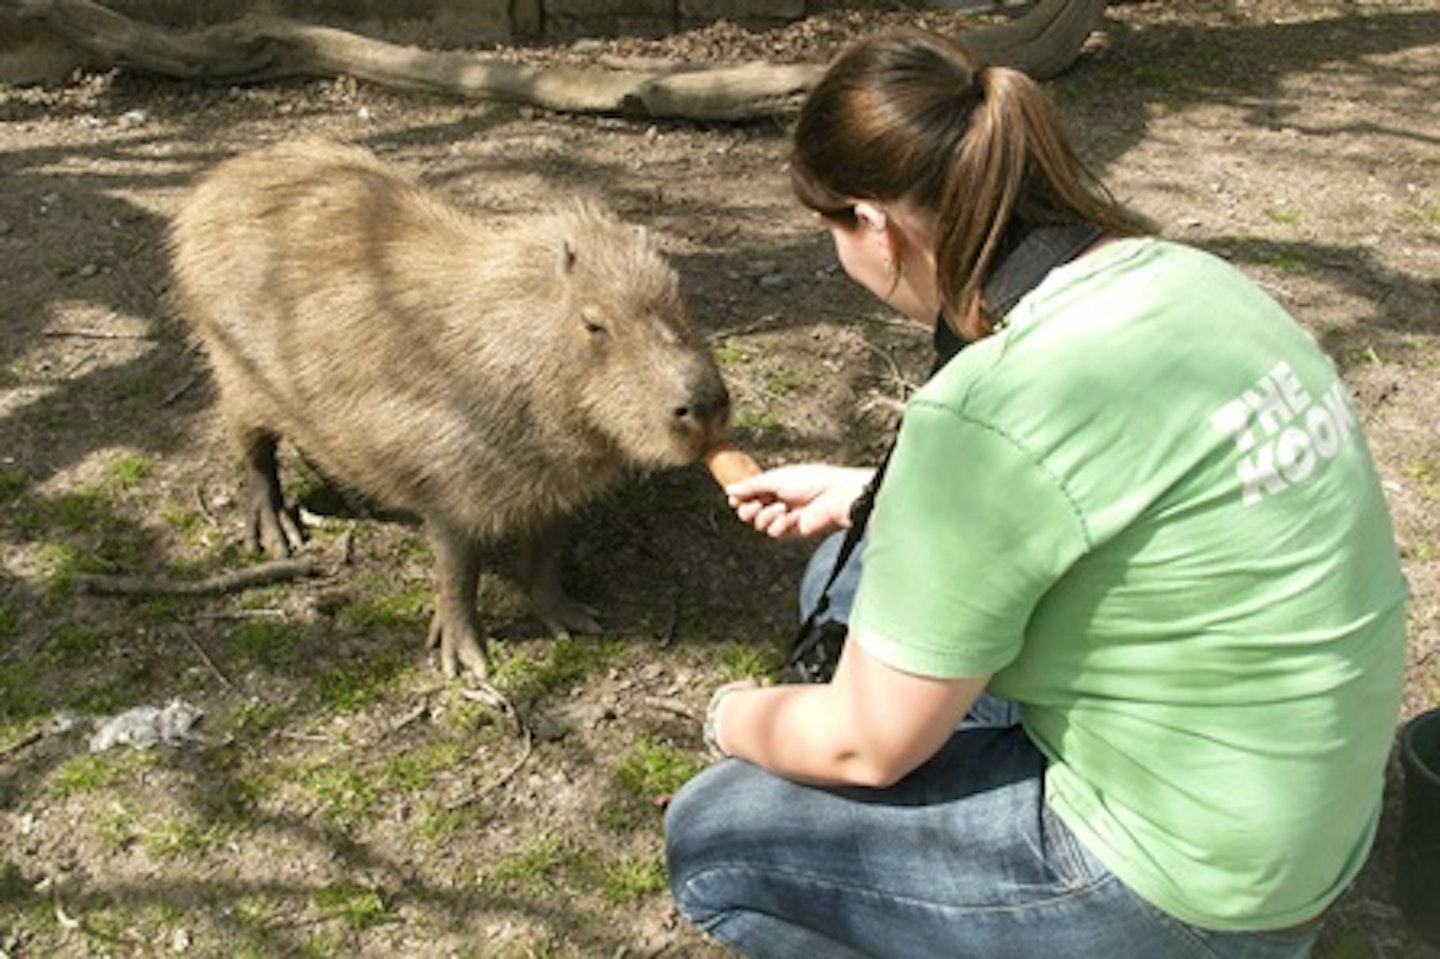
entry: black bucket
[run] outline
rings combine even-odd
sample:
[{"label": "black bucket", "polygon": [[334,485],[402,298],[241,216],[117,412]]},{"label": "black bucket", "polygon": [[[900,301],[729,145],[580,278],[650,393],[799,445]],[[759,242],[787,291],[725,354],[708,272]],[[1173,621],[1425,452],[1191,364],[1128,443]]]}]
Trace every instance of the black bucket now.
[{"label": "black bucket", "polygon": [[1401,734],[1401,757],[1404,774],[1402,821],[1396,876],[1396,895],[1399,906],[1412,928],[1425,939],[1440,945],[1440,708],[1413,717]]}]

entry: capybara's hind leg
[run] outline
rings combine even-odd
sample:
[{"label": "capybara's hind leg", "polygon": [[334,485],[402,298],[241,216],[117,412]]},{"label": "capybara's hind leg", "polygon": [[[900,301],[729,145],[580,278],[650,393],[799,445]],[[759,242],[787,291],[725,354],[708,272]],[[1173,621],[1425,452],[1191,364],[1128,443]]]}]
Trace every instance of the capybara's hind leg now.
[{"label": "capybara's hind leg", "polygon": [[303,532],[297,519],[285,506],[278,473],[277,452],[278,438],[272,433],[262,430],[246,430],[241,432],[241,446],[246,465],[248,494],[250,498],[247,534],[247,543],[251,549],[273,557],[289,557],[303,540]]},{"label": "capybara's hind leg", "polygon": [[426,532],[435,556],[437,586],[436,605],[427,640],[431,649],[438,649],[442,671],[447,678],[455,679],[463,667],[476,681],[483,682],[488,678],[489,662],[485,639],[480,630],[476,601],[480,564],[479,549],[472,537],[434,520],[427,520]]},{"label": "capybara's hind leg", "polygon": [[562,576],[571,525],[569,518],[562,517],[552,520],[533,533],[523,538],[520,544],[521,573],[532,611],[553,636],[567,639],[572,632],[597,633],[600,629],[595,609],[570,598],[563,589]]}]

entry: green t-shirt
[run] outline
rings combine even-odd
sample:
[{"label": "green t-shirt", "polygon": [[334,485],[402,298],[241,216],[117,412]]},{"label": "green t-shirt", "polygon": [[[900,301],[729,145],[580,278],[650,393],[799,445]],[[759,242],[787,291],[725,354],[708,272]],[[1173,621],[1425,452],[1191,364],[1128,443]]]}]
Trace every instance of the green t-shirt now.
[{"label": "green t-shirt", "polygon": [[1306,920],[1339,895],[1364,862],[1378,821],[1385,763],[1398,716],[1403,681],[1406,587],[1373,461],[1336,371],[1308,334],[1236,269],[1201,251],[1152,238],[1115,242],[1056,270],[1012,311],[1008,328],[960,353],[911,402],[871,521],[852,627],[868,651],[898,669],[945,678],[993,674],[990,690],[1021,704],[1024,727],[1049,759],[1046,798],[1086,846],[1137,893],[1185,922],[1218,930],[1273,929]]}]

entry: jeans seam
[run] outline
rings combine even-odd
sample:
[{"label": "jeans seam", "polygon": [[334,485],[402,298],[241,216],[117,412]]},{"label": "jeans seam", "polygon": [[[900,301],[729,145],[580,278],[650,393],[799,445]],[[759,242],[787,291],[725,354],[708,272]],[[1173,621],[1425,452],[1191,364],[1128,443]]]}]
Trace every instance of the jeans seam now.
[{"label": "jeans seam", "polygon": [[[978,905],[974,906],[947,904],[900,894],[879,892],[868,887],[839,882],[827,877],[817,878],[808,872],[771,868],[760,873],[765,878],[780,878],[804,882],[820,889],[839,891],[871,901],[886,901],[913,907],[967,915],[1000,915],[1019,912],[1038,907],[1054,905],[1101,889],[1109,883],[1119,881],[1108,873],[1091,881],[1081,880],[1079,885],[1068,885],[1042,898],[1038,898],[1019,904]],[[753,867],[738,865],[716,865],[687,877],[683,883],[687,893],[695,893],[694,884],[711,876],[719,876],[729,873],[747,875],[757,872]],[[737,910],[727,910],[714,915],[721,916]]]}]

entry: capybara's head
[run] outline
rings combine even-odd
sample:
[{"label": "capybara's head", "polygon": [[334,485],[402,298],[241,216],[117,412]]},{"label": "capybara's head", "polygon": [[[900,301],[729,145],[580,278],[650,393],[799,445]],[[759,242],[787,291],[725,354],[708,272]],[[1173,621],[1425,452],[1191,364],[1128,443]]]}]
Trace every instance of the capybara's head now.
[{"label": "capybara's head", "polygon": [[560,212],[540,227],[553,241],[553,273],[564,364],[556,372],[572,389],[566,392],[586,421],[610,438],[622,458],[639,466],[671,466],[692,462],[727,430],[731,399],[708,346],[691,324],[680,293],[677,275],[642,228],[623,223],[596,206],[579,204]]}]

